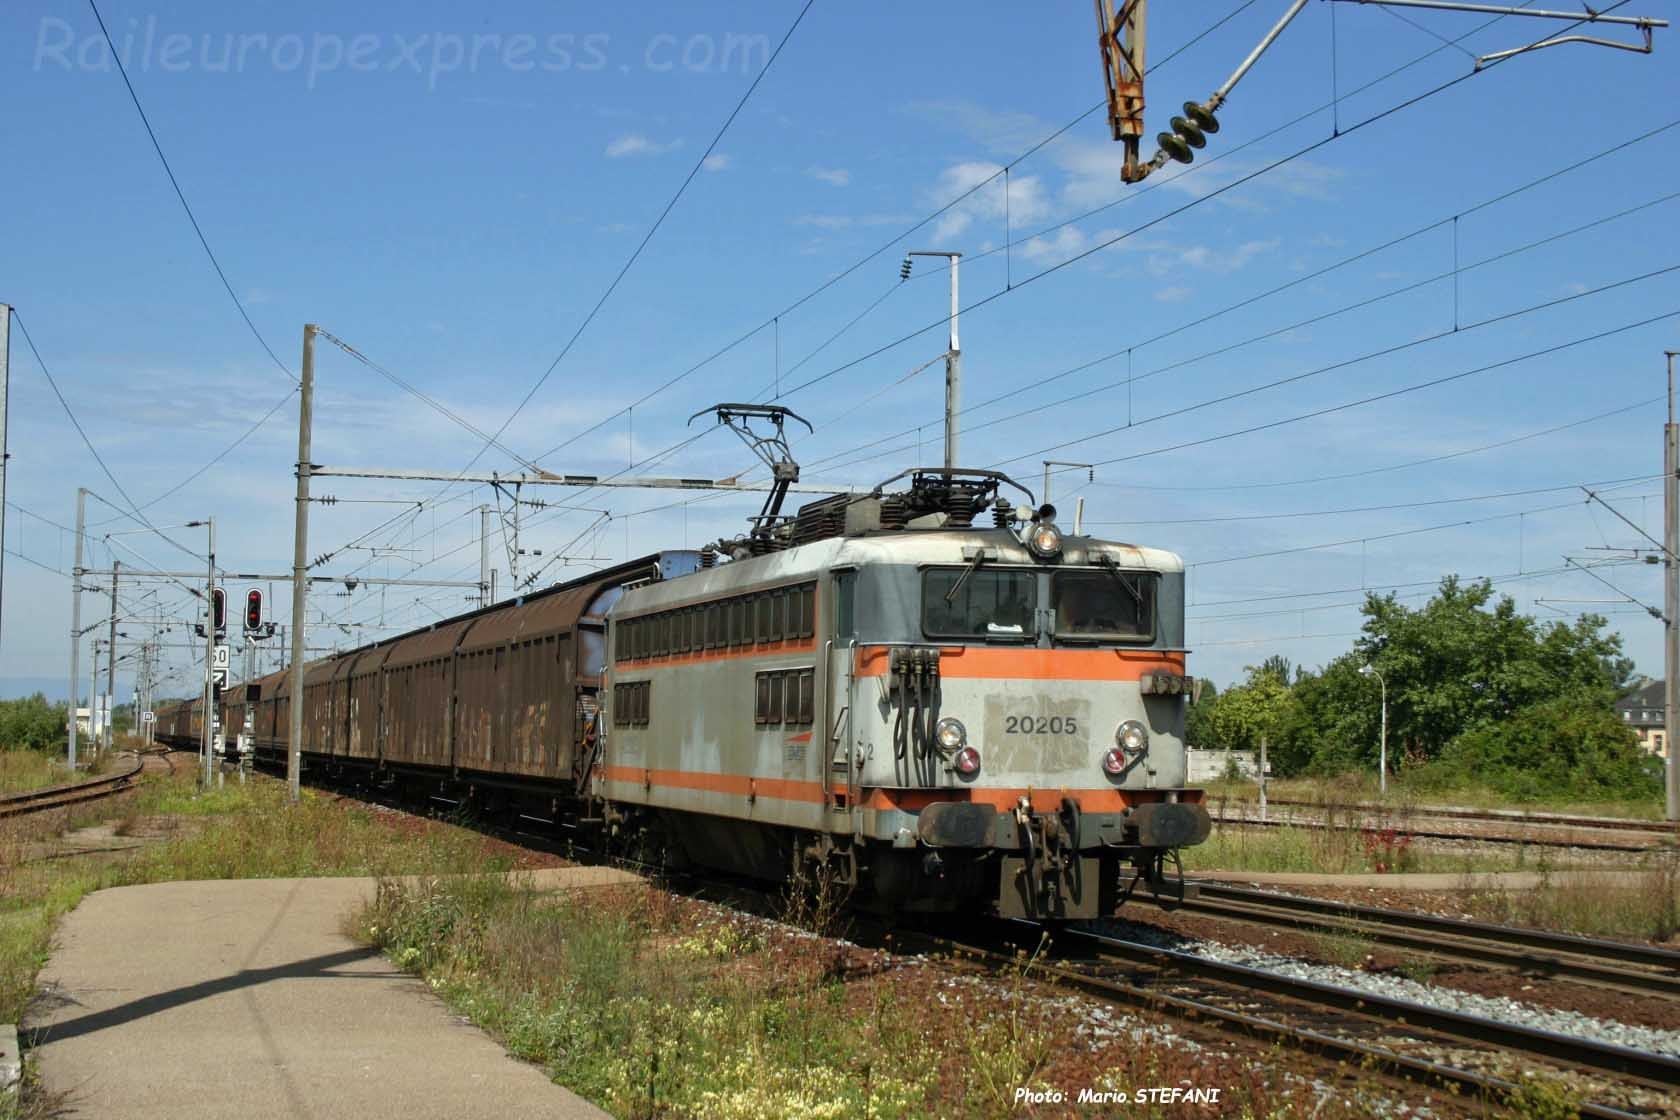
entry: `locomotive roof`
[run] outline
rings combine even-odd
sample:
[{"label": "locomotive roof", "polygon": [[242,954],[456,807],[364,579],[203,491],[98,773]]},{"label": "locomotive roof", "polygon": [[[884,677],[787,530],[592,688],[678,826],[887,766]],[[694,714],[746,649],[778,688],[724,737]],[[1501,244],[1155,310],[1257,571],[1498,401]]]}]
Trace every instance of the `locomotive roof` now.
[{"label": "locomotive roof", "polygon": [[639,587],[627,593],[625,604],[632,609],[655,608],[737,589],[800,581],[835,568],[887,564],[912,566],[965,563],[964,551],[983,548],[997,552],[989,563],[1054,568],[1094,563],[1099,555],[1129,569],[1176,573],[1183,570],[1182,558],[1169,551],[1088,537],[1064,537],[1061,561],[1042,565],[1010,530],[1001,527],[922,530],[889,530],[850,536],[831,537],[779,551],[729,562],[688,575]]}]

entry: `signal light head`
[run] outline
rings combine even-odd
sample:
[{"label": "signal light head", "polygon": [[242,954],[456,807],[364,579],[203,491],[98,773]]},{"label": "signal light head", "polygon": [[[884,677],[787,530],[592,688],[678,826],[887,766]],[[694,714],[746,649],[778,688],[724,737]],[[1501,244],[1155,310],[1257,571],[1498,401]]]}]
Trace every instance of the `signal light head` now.
[{"label": "signal light head", "polygon": [[211,613],[211,619],[214,630],[220,631],[225,628],[225,590],[216,586],[212,590]]},{"label": "signal light head", "polygon": [[246,631],[252,632],[260,630],[262,626],[263,593],[260,589],[251,588],[247,593],[244,622],[244,627]]}]

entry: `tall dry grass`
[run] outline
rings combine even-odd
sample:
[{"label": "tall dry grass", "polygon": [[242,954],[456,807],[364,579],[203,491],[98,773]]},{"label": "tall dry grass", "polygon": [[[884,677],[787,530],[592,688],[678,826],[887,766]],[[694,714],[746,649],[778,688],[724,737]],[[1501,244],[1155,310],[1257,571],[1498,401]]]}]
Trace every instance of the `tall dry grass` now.
[{"label": "tall dry grass", "polygon": [[1671,852],[1654,855],[1644,867],[1612,876],[1587,871],[1543,872],[1538,886],[1520,890],[1480,889],[1468,884],[1463,900],[1466,911],[1483,920],[1605,938],[1668,942],[1680,937],[1680,855]]}]

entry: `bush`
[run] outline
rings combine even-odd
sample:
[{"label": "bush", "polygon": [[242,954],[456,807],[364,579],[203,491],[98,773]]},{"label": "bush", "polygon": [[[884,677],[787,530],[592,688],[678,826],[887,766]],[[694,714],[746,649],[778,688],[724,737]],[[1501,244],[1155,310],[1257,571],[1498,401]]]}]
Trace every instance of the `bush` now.
[{"label": "bush", "polygon": [[42,693],[38,692],[27,698],[0,702],[0,749],[23,749],[44,750],[56,746],[65,736],[67,725],[67,707],[62,704],[50,704]]},{"label": "bush", "polygon": [[1438,761],[1425,768],[1433,777],[1458,782],[1473,779],[1519,801],[1535,801],[1560,798],[1643,798],[1655,796],[1661,787],[1659,761],[1642,751],[1635,735],[1596,696],[1566,695],[1529,705],[1505,720],[1472,728],[1451,742]]}]

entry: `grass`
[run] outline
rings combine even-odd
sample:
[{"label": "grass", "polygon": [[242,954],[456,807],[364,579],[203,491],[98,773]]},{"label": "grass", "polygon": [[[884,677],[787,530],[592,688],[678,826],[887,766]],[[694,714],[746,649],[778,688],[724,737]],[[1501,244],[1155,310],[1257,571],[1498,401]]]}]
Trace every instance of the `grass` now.
[{"label": "grass", "polygon": [[101,755],[95,761],[92,767],[72,773],[67,768],[61,753],[46,752],[23,748],[0,748],[0,794],[18,793],[55,786],[73,784],[100,775],[109,769],[109,756]]},{"label": "grass", "polygon": [[[1555,797],[1536,802],[1514,802],[1510,798],[1484,786],[1466,785],[1443,788],[1433,785],[1419,786],[1403,773],[1391,776],[1387,793],[1380,792],[1374,773],[1353,772],[1329,778],[1274,779],[1268,782],[1269,799],[1346,807],[1378,805],[1397,811],[1419,812],[1429,807],[1451,807],[1612,817],[1643,820],[1661,820],[1665,809],[1662,797],[1630,800],[1582,800],[1562,790]],[[1248,779],[1229,780],[1222,778],[1206,783],[1208,799],[1225,799],[1240,803],[1258,802],[1258,784]]]},{"label": "grass", "polygon": [[[542,1066],[552,1078],[621,1117],[703,1116],[720,1118],[990,1116],[1036,1115],[1015,1096],[1021,1088],[1064,1092],[1070,1102],[1077,1090],[1179,1084],[1221,1086],[1223,1114],[1349,1116],[1378,1114],[1381,1106],[1317,1100],[1308,1080],[1288,1077],[1297,1055],[1191,1051],[1140,1019],[1083,1018],[1078,1002],[1040,984],[1027,957],[1000,978],[959,977],[927,961],[893,957],[820,938],[787,923],[766,921],[671,895],[648,884],[541,895],[512,876],[386,881],[353,925],[357,934],[421,977],[456,1011],[495,1034],[512,1053]],[[1128,1116],[1178,1115],[1171,1106],[1139,1105]]]},{"label": "grass", "polygon": [[1524,890],[1468,889],[1463,895],[1463,906],[1468,913],[1483,920],[1599,937],[1666,942],[1680,936],[1680,856],[1663,852],[1631,875],[1612,879],[1590,872],[1542,872],[1540,885]]},{"label": "grass", "polygon": [[1532,861],[1522,845],[1496,850],[1431,850],[1414,843],[1410,832],[1411,816],[1408,810],[1384,811],[1372,819],[1369,813],[1344,802],[1324,801],[1318,816],[1328,827],[1298,827],[1287,824],[1242,827],[1241,821],[1259,819],[1253,805],[1210,797],[1209,810],[1216,818],[1225,817],[1233,823],[1217,823],[1207,842],[1181,851],[1187,871],[1297,872],[1331,874],[1430,872],[1461,874],[1529,869]]}]

